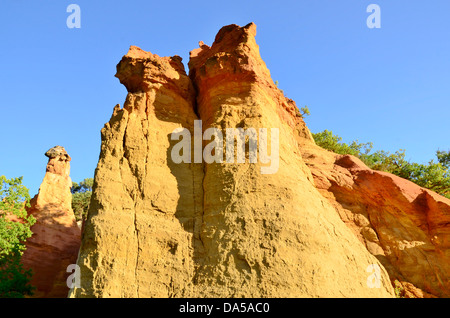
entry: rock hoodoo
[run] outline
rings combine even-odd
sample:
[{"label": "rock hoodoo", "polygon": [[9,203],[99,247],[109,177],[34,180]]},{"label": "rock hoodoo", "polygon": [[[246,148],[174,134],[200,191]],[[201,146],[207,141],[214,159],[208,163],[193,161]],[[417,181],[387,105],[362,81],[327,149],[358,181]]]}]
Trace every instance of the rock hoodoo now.
[{"label": "rock hoodoo", "polygon": [[[164,58],[132,46],[117,66],[117,77],[129,91],[123,108],[115,106],[111,119],[101,131],[102,142],[88,218],[85,225],[78,263],[81,269],[81,287],[72,290],[70,297],[394,297],[394,291],[390,278],[382,263],[374,256],[343,221],[334,205],[316,189],[314,176],[302,157],[301,142],[313,142],[294,102],[286,98],[273,82],[255,41],[256,26],[252,23],[243,27],[232,25],[221,28],[211,47],[201,43],[199,48],[191,52],[188,77],[179,56]],[[192,143],[190,162],[175,163],[170,154],[178,141],[173,138],[173,130],[185,128],[195,139],[195,120],[202,120],[202,132],[215,128],[224,131],[228,128],[278,129],[279,166],[274,174],[261,174],[262,162],[250,163],[248,156],[245,163],[230,163],[220,160],[210,163],[195,161],[197,147]],[[371,275],[370,268],[379,268],[375,286],[369,283]],[[211,140],[203,140],[202,150],[206,149]],[[278,141],[268,136],[268,145]]]},{"label": "rock hoodoo", "polygon": [[66,272],[68,265],[76,263],[78,253],[81,242],[81,232],[77,224],[71,207],[72,197],[70,190],[72,183],[70,177],[70,157],[62,146],[55,146],[44,154],[49,158],[44,179],[40,187],[39,192],[30,202],[31,206],[26,210],[36,218],[36,222],[31,229],[34,235],[26,241],[27,248],[22,258],[24,267],[33,269],[33,275],[31,283],[36,288],[34,297],[58,298],[67,296],[69,291],[66,280],[71,273]]}]

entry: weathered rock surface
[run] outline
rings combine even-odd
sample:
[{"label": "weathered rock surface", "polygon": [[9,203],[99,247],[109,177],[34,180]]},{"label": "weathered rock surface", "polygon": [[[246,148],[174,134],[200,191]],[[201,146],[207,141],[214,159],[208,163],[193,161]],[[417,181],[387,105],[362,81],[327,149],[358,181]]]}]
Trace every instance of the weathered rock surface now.
[{"label": "weathered rock surface", "polygon": [[33,235],[26,242],[27,248],[22,258],[24,267],[33,269],[33,275],[31,283],[36,288],[34,297],[56,298],[67,297],[69,290],[67,286],[67,279],[71,273],[66,272],[68,265],[76,263],[78,253],[81,242],[81,232],[76,223],[75,217],[71,207],[72,196],[70,190],[72,183],[70,177],[70,157],[63,147],[57,146],[52,148],[45,154],[49,159],[46,169],[46,173],[38,193],[31,201],[31,206],[26,210],[36,218],[36,222],[31,228]]},{"label": "weathered rock surface", "polygon": [[[244,27],[230,25],[221,29],[211,47],[200,43],[200,48],[191,52],[188,77],[179,57],[160,57],[133,46],[117,66],[117,76],[129,91],[123,108],[116,106],[110,120],[102,130],[102,144],[99,162],[96,170],[92,200],[84,231],[78,264],[81,269],[81,288],[72,289],[71,297],[393,297],[394,291],[386,270],[342,220],[334,206],[315,189],[313,176],[302,158],[299,140],[311,140],[311,136],[303,122],[293,101],[286,99],[270,78],[270,73],[260,56],[255,39],[256,25],[250,24]],[[207,162],[175,163],[170,155],[176,142],[170,139],[175,128],[187,128],[194,137],[194,121],[201,118],[203,131],[212,127],[221,128],[225,137],[225,128],[269,128],[279,129],[279,168],[274,174],[261,174],[262,163],[245,163]],[[367,268],[373,264],[380,267],[379,288],[369,288]],[[203,141],[204,148],[210,141]],[[192,142],[192,154],[196,148]]]},{"label": "weathered rock surface", "polygon": [[357,158],[350,156],[337,155],[321,148],[304,139],[300,147],[303,158],[311,171],[316,185],[324,197],[328,199],[344,221],[366,247],[369,252],[376,256],[388,271],[393,282],[398,281],[399,288],[404,290],[402,296],[411,297],[450,297],[450,200],[411,182],[388,173],[371,170]]},{"label": "weathered rock surface", "polygon": [[163,297],[192,295],[192,282],[195,270],[195,248],[199,239],[193,236],[201,224],[203,195],[202,190],[203,169],[201,164],[175,164],[170,158],[170,149],[175,142],[170,139],[170,135],[175,128],[185,127],[193,132],[194,120],[198,118],[194,111],[195,99],[194,87],[185,72],[180,57],[159,57],[133,46],[117,67],[117,76],[129,91],[123,110],[117,105],[110,120],[102,130],[102,142],[100,158],[96,171],[90,209],[84,232],[80,258],[82,288],[74,290],[75,296],[116,297]]}]

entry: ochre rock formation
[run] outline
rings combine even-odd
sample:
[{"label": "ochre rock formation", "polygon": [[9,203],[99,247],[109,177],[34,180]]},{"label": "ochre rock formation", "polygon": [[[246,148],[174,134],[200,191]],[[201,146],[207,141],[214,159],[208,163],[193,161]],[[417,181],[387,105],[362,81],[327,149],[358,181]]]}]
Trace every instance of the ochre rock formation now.
[{"label": "ochre rock formation", "polygon": [[31,228],[33,235],[26,242],[26,248],[22,260],[25,268],[32,269],[33,273],[31,284],[36,287],[34,297],[56,298],[67,297],[69,290],[66,280],[71,273],[66,272],[69,265],[76,263],[78,253],[81,242],[81,232],[76,222],[71,206],[72,196],[70,190],[72,183],[70,177],[70,157],[63,147],[57,146],[52,148],[45,154],[49,159],[46,169],[46,173],[38,193],[31,201],[31,206],[26,210],[36,218],[36,222]]},{"label": "ochre rock formation", "polygon": [[176,128],[185,127],[193,132],[194,120],[198,118],[194,111],[195,99],[195,90],[186,73],[180,57],[162,58],[132,46],[117,67],[117,76],[129,91],[124,107],[116,106],[110,120],[102,130],[102,141],[100,157],[96,171],[88,218],[85,224],[79,262],[81,269],[81,289],[74,290],[76,296],[117,297],[160,297],[190,295],[195,268],[194,254],[198,254],[199,228],[201,224],[203,195],[202,191],[203,169],[202,164],[176,164],[170,159],[171,133]]},{"label": "ochre rock formation", "polygon": [[[92,199],[84,230],[78,263],[81,270],[81,287],[71,290],[70,297],[395,297],[394,290],[387,270],[342,219],[334,204],[315,187],[315,178],[303,159],[301,142],[315,144],[293,101],[286,98],[273,82],[255,41],[256,26],[252,23],[243,27],[232,25],[221,28],[211,48],[200,41],[200,48],[191,52],[188,77],[179,57],[161,57],[132,46],[117,66],[117,77],[129,91],[123,108],[115,107],[111,119],[102,130],[101,152],[95,175]],[[175,163],[171,152],[179,140],[172,140],[174,129],[186,128],[195,139],[195,120],[201,120],[203,133],[209,128],[220,128],[225,136],[226,128],[267,128],[271,137],[273,127],[279,130],[279,167],[272,173],[263,174],[261,169],[269,165],[259,161],[250,164],[248,153],[246,163],[208,162],[194,160],[199,144],[191,142],[191,162]],[[373,278],[372,268],[379,268],[378,280]],[[278,143],[269,137],[268,148]],[[207,150],[210,140],[203,140],[203,148]]]},{"label": "ochre rock formation", "polygon": [[335,208],[343,220],[354,232],[370,253],[377,257],[387,270],[393,282],[397,281],[399,287],[404,297],[450,297],[450,200],[429,190],[422,188],[411,182],[389,173],[371,170],[357,158],[347,155],[337,155],[321,148],[305,140],[300,147],[302,156],[313,175],[316,186]]}]

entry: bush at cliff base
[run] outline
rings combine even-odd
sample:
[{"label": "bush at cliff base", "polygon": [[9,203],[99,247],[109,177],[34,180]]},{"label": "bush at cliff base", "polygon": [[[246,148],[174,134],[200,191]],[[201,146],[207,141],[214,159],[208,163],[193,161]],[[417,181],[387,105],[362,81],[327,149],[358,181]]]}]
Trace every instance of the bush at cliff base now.
[{"label": "bush at cliff base", "polygon": [[0,298],[15,298],[27,296],[33,294],[33,288],[30,284],[32,274],[30,270],[25,270],[20,261],[22,255],[25,248],[24,242],[32,235],[31,226],[36,222],[33,216],[28,216],[25,208],[29,203],[30,197],[27,188],[22,185],[22,178],[16,178],[8,179],[4,176],[0,176]]}]

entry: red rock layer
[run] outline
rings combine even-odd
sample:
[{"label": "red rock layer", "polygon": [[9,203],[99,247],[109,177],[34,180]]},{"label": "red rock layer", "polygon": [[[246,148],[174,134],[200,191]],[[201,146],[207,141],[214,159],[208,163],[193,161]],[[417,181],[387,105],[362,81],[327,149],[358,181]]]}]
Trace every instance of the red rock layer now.
[{"label": "red rock layer", "polygon": [[450,200],[429,190],[420,187],[409,181],[388,173],[369,169],[363,162],[352,156],[336,155],[306,141],[301,147],[304,159],[311,170],[316,186],[333,204],[343,219],[365,245],[372,254],[377,257],[389,272],[392,282],[399,281],[403,296],[412,297],[450,297]]}]

